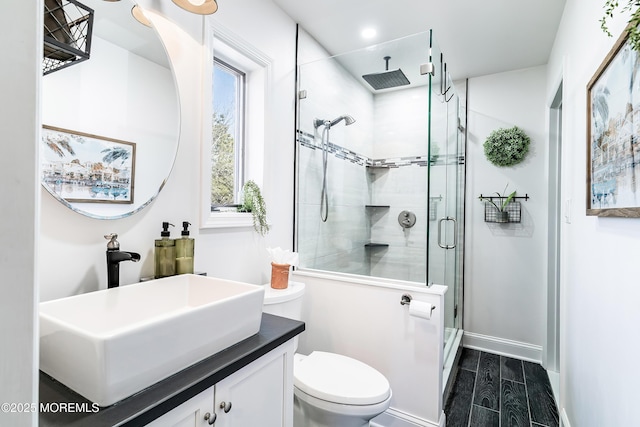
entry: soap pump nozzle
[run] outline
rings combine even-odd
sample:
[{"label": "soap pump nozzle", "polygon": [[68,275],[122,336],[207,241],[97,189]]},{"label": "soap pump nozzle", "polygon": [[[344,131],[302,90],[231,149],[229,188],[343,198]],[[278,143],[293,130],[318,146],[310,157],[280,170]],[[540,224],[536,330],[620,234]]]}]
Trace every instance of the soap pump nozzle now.
[{"label": "soap pump nozzle", "polygon": [[189,236],[190,232],[189,233],[188,227],[192,224],[186,221],[183,221],[182,226],[183,224],[183,230],[181,231],[181,235],[184,236]]},{"label": "soap pump nozzle", "polygon": [[168,228],[170,226],[175,226],[172,224],[167,222],[163,222],[162,224],[163,230],[161,233],[161,236],[164,237],[168,237],[170,236],[170,232]]}]

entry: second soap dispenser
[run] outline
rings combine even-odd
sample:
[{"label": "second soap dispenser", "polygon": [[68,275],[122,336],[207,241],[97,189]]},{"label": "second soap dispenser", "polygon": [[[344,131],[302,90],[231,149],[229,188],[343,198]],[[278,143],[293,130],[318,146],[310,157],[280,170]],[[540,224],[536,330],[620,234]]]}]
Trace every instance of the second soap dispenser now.
[{"label": "second soap dispenser", "polygon": [[161,233],[161,238],[155,240],[155,249],[154,253],[155,263],[155,278],[161,278],[175,275],[176,253],[175,240],[171,239],[168,227],[174,225],[167,222],[162,223],[163,230]]},{"label": "second soap dispenser", "polygon": [[195,240],[189,237],[189,232],[188,228],[191,223],[184,221],[180,239],[176,239],[176,274],[190,274],[194,273],[194,252]]}]

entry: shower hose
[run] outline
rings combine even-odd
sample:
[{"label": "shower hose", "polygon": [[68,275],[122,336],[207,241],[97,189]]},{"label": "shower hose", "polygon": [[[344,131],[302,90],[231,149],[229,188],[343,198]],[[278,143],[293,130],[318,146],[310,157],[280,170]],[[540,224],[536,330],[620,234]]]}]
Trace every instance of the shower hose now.
[{"label": "shower hose", "polygon": [[328,218],[328,203],[327,180],[327,170],[329,142],[329,132],[330,126],[325,125],[322,132],[321,138],[322,152],[323,170],[322,187],[321,194],[320,213],[322,222],[326,222]]}]

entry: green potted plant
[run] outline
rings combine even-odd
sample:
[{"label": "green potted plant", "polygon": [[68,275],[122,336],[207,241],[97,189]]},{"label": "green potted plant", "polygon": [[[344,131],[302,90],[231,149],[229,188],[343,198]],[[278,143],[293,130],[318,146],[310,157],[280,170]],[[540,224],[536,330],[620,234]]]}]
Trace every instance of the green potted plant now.
[{"label": "green potted plant", "polygon": [[494,165],[502,167],[513,166],[523,161],[529,149],[530,139],[525,132],[516,126],[509,128],[502,128],[495,130],[488,136],[483,145],[486,158]]},{"label": "green potted plant", "polygon": [[[490,203],[496,210],[496,218],[495,222],[501,223],[505,223],[509,222],[509,217],[507,207],[511,201],[512,201],[516,194],[515,190],[508,195],[506,194],[508,183],[502,193],[496,192],[497,198],[493,197],[485,197],[481,196],[478,198],[486,203]],[[497,203],[492,199],[497,199]]]},{"label": "green potted plant", "polygon": [[261,235],[266,235],[270,228],[267,222],[266,211],[266,205],[261,193],[259,186],[252,180],[247,180],[243,186],[243,200],[241,205],[238,209],[239,212],[247,212],[252,213],[254,229]]}]

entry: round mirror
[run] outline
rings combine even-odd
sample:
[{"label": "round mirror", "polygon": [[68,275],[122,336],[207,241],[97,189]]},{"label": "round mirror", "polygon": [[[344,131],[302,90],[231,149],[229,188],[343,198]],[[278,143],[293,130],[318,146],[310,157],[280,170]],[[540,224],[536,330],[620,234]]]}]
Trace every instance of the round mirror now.
[{"label": "round mirror", "polygon": [[81,0],[81,3],[94,10],[94,20],[89,59],[46,74],[42,81],[42,141],[40,149],[42,184],[50,194],[76,212],[98,219],[114,219],[128,216],[144,208],[158,195],[171,171],[177,151],[179,135],[179,104],[176,84],[167,53],[156,29],[142,25],[130,14],[134,4],[129,0],[110,2],[102,0]]}]

